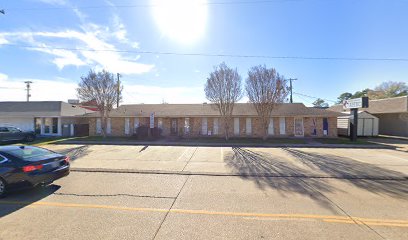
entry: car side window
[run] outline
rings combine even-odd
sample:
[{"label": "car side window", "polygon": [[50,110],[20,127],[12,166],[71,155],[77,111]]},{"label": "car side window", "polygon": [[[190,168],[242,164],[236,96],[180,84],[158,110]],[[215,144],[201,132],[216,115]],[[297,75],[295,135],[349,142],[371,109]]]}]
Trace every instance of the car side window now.
[{"label": "car side window", "polygon": [[9,132],[8,128],[4,127],[0,127],[0,133]]},{"label": "car side window", "polygon": [[12,127],[8,127],[8,131],[11,132],[20,132],[19,129]]}]

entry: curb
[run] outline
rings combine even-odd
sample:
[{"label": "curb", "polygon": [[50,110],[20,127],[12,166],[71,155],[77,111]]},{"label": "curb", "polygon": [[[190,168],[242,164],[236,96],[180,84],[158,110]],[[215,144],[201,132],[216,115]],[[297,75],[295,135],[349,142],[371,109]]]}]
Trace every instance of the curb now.
[{"label": "curb", "polygon": [[384,145],[379,145],[375,144],[371,145],[341,144],[261,144],[221,143],[199,143],[173,142],[169,143],[163,142],[115,142],[85,141],[69,141],[65,142],[57,142],[54,144],[61,145],[99,145],[112,145],[135,146],[147,146],[145,145],[154,146],[175,146],[210,147],[241,147],[264,148],[283,148],[287,147],[296,148],[347,148],[370,149],[396,149],[396,146]]},{"label": "curb", "polygon": [[117,174],[126,173],[142,174],[163,175],[174,175],[197,176],[219,176],[244,177],[242,178],[251,177],[259,177],[282,178],[310,178],[333,179],[338,179],[361,180],[394,180],[403,181],[408,180],[408,176],[404,177],[380,176],[357,176],[347,175],[339,176],[317,175],[312,175],[298,174],[294,175],[274,174],[253,174],[231,173],[200,172],[178,171],[147,170],[127,169],[118,169],[96,168],[72,168],[71,166],[70,172],[79,172],[112,173],[119,173]]}]

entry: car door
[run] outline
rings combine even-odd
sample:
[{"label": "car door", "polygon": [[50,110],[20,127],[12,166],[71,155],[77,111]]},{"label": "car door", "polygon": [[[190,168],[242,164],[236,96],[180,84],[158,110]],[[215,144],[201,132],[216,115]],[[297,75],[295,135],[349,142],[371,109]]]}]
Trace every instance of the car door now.
[{"label": "car door", "polygon": [[23,132],[19,129],[14,127],[7,127],[9,132],[9,136],[10,140],[21,140],[25,138],[23,137],[25,137]]},{"label": "car door", "polygon": [[6,141],[10,140],[9,137],[10,139],[10,134],[8,128],[6,127],[0,127],[0,141]]}]

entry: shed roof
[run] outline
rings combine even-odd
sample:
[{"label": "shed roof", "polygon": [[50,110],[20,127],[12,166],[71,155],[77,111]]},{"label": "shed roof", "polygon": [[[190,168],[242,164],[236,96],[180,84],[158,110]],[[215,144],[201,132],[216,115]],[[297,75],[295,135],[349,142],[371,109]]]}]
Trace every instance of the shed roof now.
[{"label": "shed roof", "polygon": [[[160,117],[206,116],[219,116],[219,112],[214,104],[136,104],[132,105],[123,105],[118,108],[113,110],[110,114],[111,117],[133,117],[137,116],[142,117],[149,117],[151,113],[155,113],[155,116]],[[336,117],[342,114],[324,109],[310,108],[301,103],[286,103],[282,104],[278,104],[272,112],[272,116],[318,116],[327,117],[332,116]],[[257,113],[252,103],[236,103],[234,107],[233,114],[235,116],[257,116]],[[86,115],[91,117],[100,116],[96,113]]]}]

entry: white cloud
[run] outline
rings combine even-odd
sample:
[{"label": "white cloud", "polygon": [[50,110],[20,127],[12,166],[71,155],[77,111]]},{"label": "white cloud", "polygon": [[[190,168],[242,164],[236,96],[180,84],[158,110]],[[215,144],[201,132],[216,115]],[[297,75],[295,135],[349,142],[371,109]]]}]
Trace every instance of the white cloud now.
[{"label": "white cloud", "polygon": [[[154,68],[154,64],[148,64],[137,62],[141,56],[127,57],[128,53],[118,52],[115,45],[119,44],[134,48],[139,48],[139,43],[129,39],[127,35],[127,30],[118,15],[114,14],[111,21],[111,26],[103,26],[93,23],[88,20],[88,16],[77,9],[72,10],[79,19],[81,23],[80,30],[69,29],[61,31],[40,31],[34,32],[28,31],[0,32],[0,45],[5,44],[20,44],[33,46],[33,48],[26,48],[27,50],[40,52],[48,54],[52,56],[51,62],[55,64],[60,70],[67,66],[80,66],[89,65],[89,67],[99,69],[103,68],[113,72],[119,72],[123,74],[139,74],[149,72]],[[52,4],[67,5],[71,6],[70,2],[59,0],[41,0],[41,2]],[[74,49],[87,49],[79,51]]]}]

